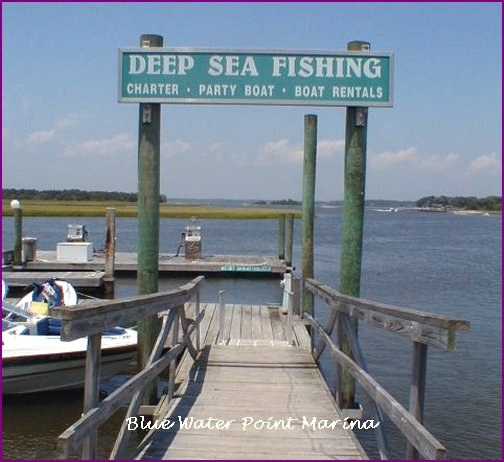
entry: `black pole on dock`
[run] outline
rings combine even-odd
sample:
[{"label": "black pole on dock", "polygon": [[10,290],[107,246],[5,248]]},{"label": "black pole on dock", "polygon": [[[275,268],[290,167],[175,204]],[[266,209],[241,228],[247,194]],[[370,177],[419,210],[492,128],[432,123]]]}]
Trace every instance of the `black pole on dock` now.
[{"label": "black pole on dock", "polygon": [[[314,278],[314,223],[316,166],[317,144],[317,115],[305,115],[304,122],[304,147],[302,209],[302,269],[303,287],[305,278]],[[313,294],[307,291],[303,290],[303,296],[302,300],[303,312],[306,312],[313,316]]]},{"label": "black pole on dock", "polygon": [[[159,263],[159,208],[160,186],[160,136],[161,104],[141,103],[139,107],[139,139],[138,162],[138,269],[137,275],[139,295],[154,293],[158,291],[159,281],[158,273]],[[138,355],[139,365],[142,369],[146,364],[153,348],[161,327],[159,319],[155,316],[142,320],[138,325]],[[155,48],[163,46],[163,37],[158,35],[141,35],[140,40],[140,48]],[[145,404],[157,404],[157,382],[150,384],[146,391]]]},{"label": "black pole on dock", "polygon": [[[340,293],[355,297],[360,297],[360,290],[364,215],[367,130],[368,107],[346,107],[346,113],[344,207],[340,267]],[[355,408],[355,380],[347,371],[342,371],[339,380],[339,403],[342,408]],[[370,42],[354,41],[347,44],[347,51],[369,52],[370,48]],[[351,351],[349,342],[345,335],[339,335],[341,350],[351,356]],[[358,329],[356,320],[352,318],[352,325],[356,335]]]}]

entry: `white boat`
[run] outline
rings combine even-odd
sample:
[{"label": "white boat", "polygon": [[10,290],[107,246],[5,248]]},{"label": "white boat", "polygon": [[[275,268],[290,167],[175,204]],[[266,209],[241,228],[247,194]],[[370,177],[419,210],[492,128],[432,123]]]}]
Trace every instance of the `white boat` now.
[{"label": "white boat", "polygon": [[399,212],[399,208],[395,207],[389,207],[391,208],[383,209],[374,209],[375,211],[380,212],[395,213]]},{"label": "white boat", "polygon": [[[35,313],[24,309],[26,300],[18,307],[2,301],[2,311],[5,316],[2,320],[2,394],[23,394],[83,387],[87,344],[87,337],[70,342],[64,342],[60,340],[61,320],[37,312],[41,305],[36,305]],[[102,337],[102,348],[101,375],[102,379],[112,376],[127,366],[135,354],[137,342],[137,333],[133,330],[118,327],[105,332]]]}]

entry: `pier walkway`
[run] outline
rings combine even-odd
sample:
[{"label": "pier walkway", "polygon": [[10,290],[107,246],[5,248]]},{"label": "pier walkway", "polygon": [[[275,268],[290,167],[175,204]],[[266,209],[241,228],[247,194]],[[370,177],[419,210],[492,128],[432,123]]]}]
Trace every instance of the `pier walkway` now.
[{"label": "pier walkway", "polygon": [[[356,459],[367,458],[352,432],[343,428],[343,419],[330,394],[316,364],[306,350],[301,347],[254,345],[207,345],[202,352],[202,357],[190,371],[190,377],[181,395],[174,398],[167,412],[161,418],[176,423],[171,429],[153,431],[142,446],[136,458],[161,460],[172,459]],[[333,428],[318,429],[317,424],[324,420],[337,423]],[[183,428],[183,422],[192,423],[192,428]],[[207,428],[197,428],[205,424]]]},{"label": "pier walkway", "polygon": [[[152,431],[136,455],[137,459],[359,459],[367,458],[352,431],[343,429],[343,418],[333,399],[315,362],[309,353],[310,341],[307,331],[298,318],[291,326],[293,333],[289,340],[287,315],[277,306],[230,304],[224,306],[225,319],[223,336],[219,336],[220,317],[219,304],[203,303],[201,307],[205,314],[201,322],[202,341],[205,345],[198,360],[189,367],[187,362],[192,363],[188,353],[182,361],[177,378],[177,391],[167,406],[162,400],[154,417],[159,421],[176,422],[171,429]],[[334,428],[318,428],[317,424],[323,425],[323,421],[334,422]],[[185,428],[181,422],[193,423],[192,428]],[[209,425],[205,428],[198,428],[204,421]]]},{"label": "pier walkway", "polygon": [[[69,459],[82,447],[82,459],[97,459],[98,429],[126,403],[130,403],[110,455],[110,459],[352,459],[368,459],[345,417],[348,410],[340,410],[319,369],[320,356],[325,349],[339,366],[351,374],[362,391],[365,417],[357,416],[353,422],[375,434],[378,454],[383,459],[392,459],[398,448],[390,448],[386,437],[384,416],[401,431],[407,442],[407,458],[442,459],[446,457],[446,448],[422,425],[425,394],[425,375],[428,346],[447,351],[454,351],[456,332],[470,329],[467,321],[345,296],[315,280],[307,279],[303,289],[329,304],[328,323],[324,328],[314,315],[293,312],[292,292],[285,306],[224,304],[222,296],[219,303],[199,303],[199,289],[204,277],[199,277],[175,290],[121,300],[99,301],[83,306],[51,309],[51,315],[62,318],[62,339],[67,341],[88,335],[88,354],[83,416],[58,437],[61,458]],[[99,373],[101,332],[114,325],[124,325],[157,314],[163,321],[158,339],[144,368],[103,400],[99,401]],[[357,337],[350,328],[351,317],[409,339],[413,348],[410,406],[408,411],[369,374]],[[142,405],[144,389],[169,367],[168,382],[158,403],[148,406]],[[352,356],[347,355],[332,338],[333,332],[344,332],[349,340]],[[157,424],[150,427],[139,444],[135,443],[137,429],[149,421]],[[365,427],[366,422],[372,422],[372,427]]]}]

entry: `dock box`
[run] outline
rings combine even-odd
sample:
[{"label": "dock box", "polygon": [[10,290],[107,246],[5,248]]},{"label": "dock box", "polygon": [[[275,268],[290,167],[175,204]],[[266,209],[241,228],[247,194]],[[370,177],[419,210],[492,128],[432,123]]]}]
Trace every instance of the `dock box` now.
[{"label": "dock box", "polygon": [[83,262],[88,262],[92,260],[93,252],[93,244],[89,242],[61,242],[57,244],[57,261],[64,262],[78,263]]}]

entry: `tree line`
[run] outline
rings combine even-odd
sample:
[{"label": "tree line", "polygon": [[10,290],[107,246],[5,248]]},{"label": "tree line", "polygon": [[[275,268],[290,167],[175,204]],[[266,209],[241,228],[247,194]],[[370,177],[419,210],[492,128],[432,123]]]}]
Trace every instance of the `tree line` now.
[{"label": "tree line", "polygon": [[432,207],[441,206],[449,208],[464,210],[502,211],[502,196],[490,196],[483,198],[478,198],[473,196],[465,197],[458,196],[454,197],[442,196],[427,196],[420,199],[416,202],[416,207]]},{"label": "tree line", "polygon": [[[130,202],[136,202],[138,197],[138,193],[119,192],[115,191],[111,192],[103,191],[85,191],[77,189],[61,190],[47,190],[25,189],[2,189],[2,199],[9,200],[16,199],[21,200],[46,200],[69,201],[107,201]],[[167,198],[163,193],[160,197],[160,203],[167,203]]]}]

